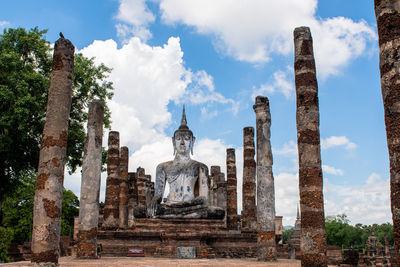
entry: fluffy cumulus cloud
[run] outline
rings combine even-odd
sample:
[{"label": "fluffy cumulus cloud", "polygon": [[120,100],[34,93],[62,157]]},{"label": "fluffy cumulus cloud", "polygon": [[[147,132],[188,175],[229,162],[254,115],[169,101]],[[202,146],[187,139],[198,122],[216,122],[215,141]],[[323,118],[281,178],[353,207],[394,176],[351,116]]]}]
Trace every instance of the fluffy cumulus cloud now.
[{"label": "fluffy cumulus cloud", "polygon": [[267,83],[263,84],[259,87],[254,87],[253,92],[251,98],[252,99],[259,95],[271,95],[277,91],[282,94],[288,99],[293,95],[294,91],[294,83],[293,74],[294,72],[292,67],[287,67],[286,70],[279,70],[274,72],[272,76],[273,80],[271,84]]},{"label": "fluffy cumulus cloud", "polygon": [[378,173],[371,173],[364,184],[352,186],[336,185],[329,182],[329,179],[324,185],[325,205],[326,215],[333,215],[345,213],[351,221],[352,224],[360,223],[367,224],[391,222],[390,204],[389,179],[383,179]]},{"label": "fluffy cumulus cloud", "polygon": [[161,15],[164,22],[170,24],[182,23],[194,27],[198,33],[214,36],[214,45],[219,51],[240,60],[257,64],[270,61],[272,54],[289,55],[293,48],[293,31],[295,27],[306,25],[310,27],[313,35],[318,72],[322,77],[338,73],[339,69],[344,66],[352,59],[359,56],[364,52],[369,41],[376,39],[376,32],[364,21],[354,21],[348,18],[338,17],[323,19],[316,16],[317,0],[305,0],[301,1],[295,0],[268,1],[258,0],[247,1],[243,0],[235,1],[234,5],[228,0],[215,1],[209,0],[195,0],[191,1],[171,0],[160,0]]},{"label": "fluffy cumulus cloud", "polygon": [[151,33],[147,28],[149,24],[155,21],[155,16],[148,10],[144,0],[120,0],[120,3],[118,13],[115,17],[121,22],[116,24],[117,34],[122,40],[126,41],[133,35],[138,37],[145,41],[152,37]]},{"label": "fluffy cumulus cloud", "polygon": [[321,139],[321,147],[322,149],[326,149],[334,147],[342,146],[349,150],[351,150],[357,148],[357,145],[349,140],[346,136],[332,136],[330,137]]}]

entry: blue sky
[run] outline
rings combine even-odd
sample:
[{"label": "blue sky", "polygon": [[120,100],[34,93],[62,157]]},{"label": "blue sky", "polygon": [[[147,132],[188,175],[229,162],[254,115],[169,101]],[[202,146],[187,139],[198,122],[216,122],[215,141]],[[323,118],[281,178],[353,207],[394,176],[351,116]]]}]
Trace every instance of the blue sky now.
[{"label": "blue sky", "polygon": [[[240,185],[242,172],[242,128],[255,125],[255,116],[252,107],[256,94],[269,96],[272,116],[271,140],[273,149],[277,215],[284,215],[284,225],[294,224],[298,193],[294,74],[293,69],[293,29],[297,26],[309,25],[313,34],[319,86],[320,114],[320,130],[322,141],[322,160],[324,172],[325,215],[346,213],[352,223],[382,223],[391,221],[389,190],[389,168],[379,75],[376,23],[372,0],[337,0],[325,1],[309,0],[253,1],[170,0],[38,1],[16,0],[3,2],[0,11],[0,28],[17,27],[48,29],[47,39],[53,43],[61,30],[72,42],[78,51],[113,68],[110,80],[114,82],[115,97],[109,104],[112,111],[112,128],[121,133],[121,144],[130,148],[130,172],[142,165],[153,177],[157,163],[173,158],[170,137],[179,124],[182,106],[185,102],[189,126],[197,137],[193,157],[209,165],[220,165],[225,172],[225,149],[235,147]],[[65,177],[65,186],[80,195],[80,174]],[[105,174],[102,178],[102,195],[104,198]],[[106,146],[107,132],[103,142]]]}]

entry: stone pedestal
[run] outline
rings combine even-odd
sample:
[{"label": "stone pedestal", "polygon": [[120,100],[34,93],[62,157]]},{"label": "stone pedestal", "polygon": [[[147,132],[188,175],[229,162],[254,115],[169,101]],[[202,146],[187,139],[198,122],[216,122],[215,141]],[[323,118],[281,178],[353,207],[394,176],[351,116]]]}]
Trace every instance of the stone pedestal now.
[{"label": "stone pedestal", "polygon": [[237,230],[238,228],[237,202],[237,187],[236,166],[235,149],[229,148],[227,151],[227,156],[226,160],[227,164],[227,228],[231,230]]},{"label": "stone pedestal", "polygon": [[58,264],[61,224],[61,215],[64,173],[64,166],[65,168],[68,133],[68,123],[71,105],[72,85],[72,80],[74,65],[74,47],[70,41],[61,37],[55,43],[48,99],[46,116],[46,120],[43,131],[40,151],[38,172],[34,202],[32,240],[32,263],[43,265]]},{"label": "stone pedestal", "polygon": [[323,190],[323,182],[321,165],[320,146],[319,121],[318,91],[311,33],[309,27],[299,27],[294,30],[295,64],[294,62],[296,91],[296,102],[297,106],[296,113],[298,150],[299,156],[299,187],[301,210],[301,250],[302,254],[301,258],[303,266],[327,266],[326,255],[326,240],[324,211]]},{"label": "stone pedestal", "polygon": [[114,131],[110,131],[108,141],[108,151],[107,170],[108,178],[107,176],[106,189],[105,203],[104,212],[103,227],[110,228],[117,228],[119,225],[119,205],[120,183],[120,173],[119,166],[120,162],[119,151],[119,132]]},{"label": "stone pedestal", "polygon": [[277,254],[275,240],[275,204],[274,183],[274,179],[272,171],[272,167],[273,161],[271,148],[270,137],[271,117],[270,112],[269,101],[267,97],[257,96],[253,108],[256,114],[257,140],[257,165],[256,169],[257,173],[257,220],[258,242],[258,259],[263,261],[276,260]]},{"label": "stone pedestal", "polygon": [[255,231],[257,227],[255,194],[256,192],[256,163],[254,159],[255,152],[254,137],[254,127],[245,127],[243,130],[244,146],[243,150],[244,156],[243,178],[242,197],[242,217],[241,215],[242,223],[242,227],[241,225],[243,231]]},{"label": "stone pedestal", "polygon": [[103,119],[104,113],[104,105],[100,102],[96,101],[89,104],[89,110],[87,131],[82,168],[81,196],[80,200],[79,217],[77,253],[77,258],[98,258],[97,249],[97,238],[99,207],[99,200],[101,176],[102,154]]}]

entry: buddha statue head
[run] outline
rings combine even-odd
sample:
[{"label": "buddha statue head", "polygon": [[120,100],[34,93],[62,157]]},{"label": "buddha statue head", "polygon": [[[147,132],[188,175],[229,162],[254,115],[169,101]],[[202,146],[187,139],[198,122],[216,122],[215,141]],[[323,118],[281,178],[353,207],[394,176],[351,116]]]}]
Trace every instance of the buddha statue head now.
[{"label": "buddha statue head", "polygon": [[178,155],[183,156],[190,157],[190,152],[193,156],[193,147],[195,140],[195,138],[192,131],[191,131],[187,125],[187,123],[185,111],[185,107],[183,106],[182,116],[181,121],[179,128],[175,131],[173,136],[172,139],[174,150],[174,156]]}]

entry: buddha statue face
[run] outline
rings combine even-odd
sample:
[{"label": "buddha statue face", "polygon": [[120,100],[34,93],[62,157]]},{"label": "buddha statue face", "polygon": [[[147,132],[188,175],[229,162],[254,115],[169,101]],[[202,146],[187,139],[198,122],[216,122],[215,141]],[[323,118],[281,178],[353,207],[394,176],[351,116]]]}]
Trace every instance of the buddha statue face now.
[{"label": "buddha statue face", "polygon": [[181,155],[189,156],[190,151],[193,155],[193,146],[195,138],[191,132],[189,131],[181,131],[177,130],[172,139],[174,148],[174,155],[177,153]]}]

